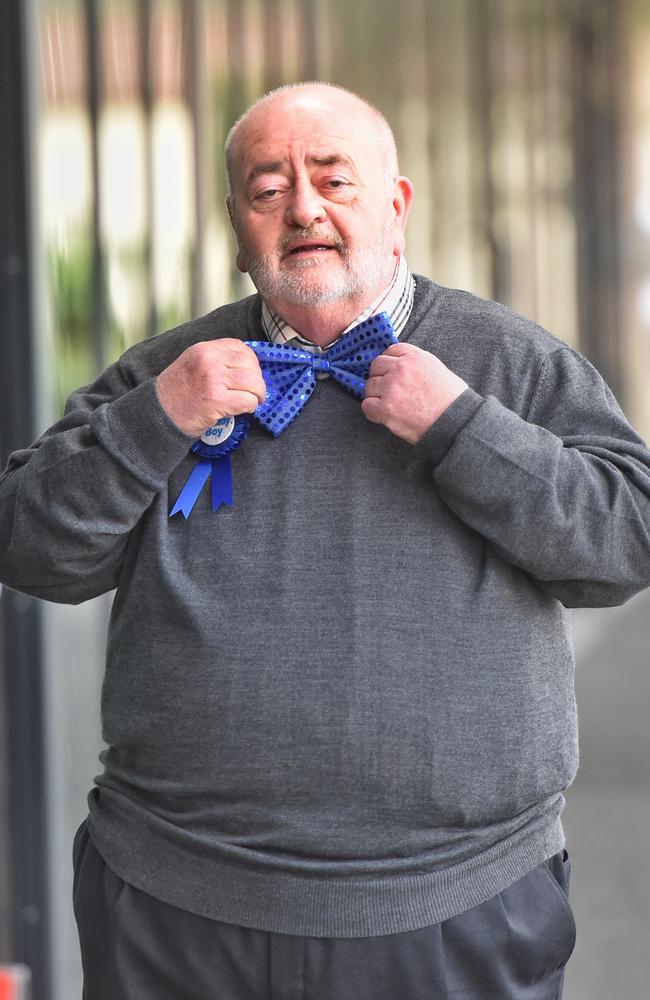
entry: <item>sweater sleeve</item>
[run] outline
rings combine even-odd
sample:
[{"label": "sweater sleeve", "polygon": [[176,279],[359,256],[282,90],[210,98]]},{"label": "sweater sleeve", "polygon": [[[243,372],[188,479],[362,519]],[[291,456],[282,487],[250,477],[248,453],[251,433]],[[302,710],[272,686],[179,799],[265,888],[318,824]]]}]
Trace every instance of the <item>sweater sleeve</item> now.
[{"label": "sweater sleeve", "polygon": [[77,603],[116,588],[129,534],[187,452],[191,442],[168,417],[158,401],[153,377],[136,385],[120,361],[111,367],[92,385],[73,394],[67,402],[64,417],[29,448],[13,453],[0,480],[0,581],[11,588],[54,602]]},{"label": "sweater sleeve", "polygon": [[524,419],[493,396],[482,397],[469,389],[418,442],[434,464],[433,478],[441,499],[463,522],[482,535],[503,559],[529,573],[543,590],[551,594],[568,607],[617,605],[650,584],[650,451],[628,423],[608,387],[589,361],[565,345],[554,350],[543,363]]}]

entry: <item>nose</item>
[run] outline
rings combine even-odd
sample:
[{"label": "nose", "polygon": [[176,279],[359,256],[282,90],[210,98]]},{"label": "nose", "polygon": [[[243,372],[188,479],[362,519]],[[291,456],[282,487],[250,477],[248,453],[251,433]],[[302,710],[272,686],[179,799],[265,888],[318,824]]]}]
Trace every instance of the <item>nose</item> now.
[{"label": "nose", "polygon": [[306,229],[314,223],[323,222],[326,218],[327,213],[321,197],[318,192],[307,179],[298,178],[294,184],[286,211],[286,221],[291,225]]}]

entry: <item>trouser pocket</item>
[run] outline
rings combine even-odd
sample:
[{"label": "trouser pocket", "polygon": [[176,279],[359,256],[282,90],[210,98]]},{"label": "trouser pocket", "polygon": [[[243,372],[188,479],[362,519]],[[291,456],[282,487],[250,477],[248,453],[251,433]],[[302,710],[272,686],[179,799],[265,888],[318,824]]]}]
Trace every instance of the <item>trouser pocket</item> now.
[{"label": "trouser pocket", "polygon": [[547,874],[549,884],[556,895],[563,912],[563,919],[560,923],[558,930],[558,935],[563,934],[562,941],[566,956],[557,967],[563,968],[574,949],[576,940],[576,926],[574,914],[569,898],[569,893],[571,866],[570,859],[567,851],[563,850],[548,859],[543,868]]}]

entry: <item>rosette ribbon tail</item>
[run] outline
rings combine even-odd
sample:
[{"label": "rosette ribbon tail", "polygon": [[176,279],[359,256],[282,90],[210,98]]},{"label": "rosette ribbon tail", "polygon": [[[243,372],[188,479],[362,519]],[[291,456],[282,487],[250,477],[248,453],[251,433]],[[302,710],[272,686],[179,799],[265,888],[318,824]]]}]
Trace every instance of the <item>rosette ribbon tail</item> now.
[{"label": "rosette ribbon tail", "polygon": [[188,518],[201,491],[212,470],[213,461],[204,459],[198,462],[190,474],[182,491],[169,515],[171,517],[181,511],[184,518]]},{"label": "rosette ribbon tail", "polygon": [[211,460],[211,477],[212,511],[215,512],[221,505],[225,504],[233,506],[233,496],[232,473],[230,455]]},{"label": "rosette ribbon tail", "polygon": [[233,505],[232,467],[229,455],[218,458],[200,460],[192,471],[183,489],[170,513],[170,518],[180,511],[187,520],[207,479],[211,477],[212,512],[217,511],[222,504]]}]

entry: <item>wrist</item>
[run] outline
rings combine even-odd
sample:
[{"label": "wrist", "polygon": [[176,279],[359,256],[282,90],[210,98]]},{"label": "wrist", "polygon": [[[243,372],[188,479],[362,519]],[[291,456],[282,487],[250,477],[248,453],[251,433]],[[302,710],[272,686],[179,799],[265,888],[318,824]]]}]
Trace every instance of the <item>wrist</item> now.
[{"label": "wrist", "polygon": [[204,432],[208,425],[198,421],[195,416],[188,415],[187,409],[174,393],[169,391],[163,372],[154,381],[155,389],[159,404],[167,416],[180,431],[187,436],[195,438]]}]

